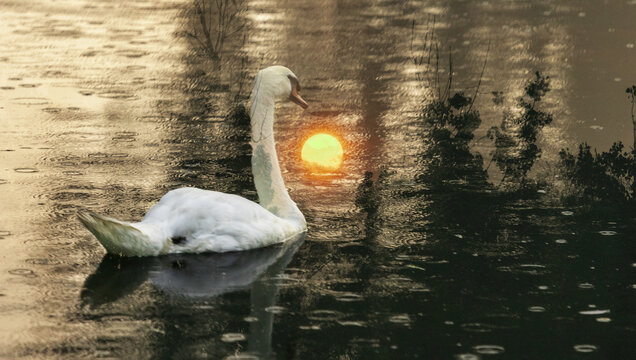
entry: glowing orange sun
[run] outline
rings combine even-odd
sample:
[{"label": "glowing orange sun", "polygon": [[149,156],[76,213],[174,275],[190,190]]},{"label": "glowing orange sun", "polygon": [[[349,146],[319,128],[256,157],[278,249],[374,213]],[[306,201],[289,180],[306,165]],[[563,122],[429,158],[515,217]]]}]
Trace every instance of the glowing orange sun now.
[{"label": "glowing orange sun", "polygon": [[343,148],[339,141],[333,136],[328,134],[320,133],[308,138],[303,145],[301,153],[301,158],[306,165],[313,170],[318,171],[333,171],[338,169],[341,165],[343,161]]}]

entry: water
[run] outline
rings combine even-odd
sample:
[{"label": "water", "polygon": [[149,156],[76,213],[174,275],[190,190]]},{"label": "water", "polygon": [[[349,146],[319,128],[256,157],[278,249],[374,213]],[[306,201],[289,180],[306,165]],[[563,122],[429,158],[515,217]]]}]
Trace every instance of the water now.
[{"label": "water", "polygon": [[[553,168],[558,150],[585,141],[605,151],[614,140],[632,144],[629,105],[623,90],[636,81],[635,2],[500,1],[490,2],[381,1],[249,1],[246,35],[228,39],[220,65],[198,51],[199,45],[183,33],[198,26],[190,1],[4,1],[0,2],[0,192],[0,356],[8,358],[435,358],[458,359],[503,358],[554,359],[573,358],[622,359],[634,357],[635,320],[632,309],[636,285],[633,234],[636,223],[631,213],[562,206],[550,191],[527,197],[502,196],[488,187],[441,179],[424,156],[431,140],[417,114],[433,94],[416,79],[418,68],[411,63],[411,41],[420,42],[433,20],[441,44],[452,46],[456,88],[474,91],[486,53],[489,57],[476,104],[483,118],[475,140],[500,123],[502,108],[509,108],[535,69],[552,76],[554,86],[542,106],[556,117],[540,138],[544,157],[534,167]],[[299,77],[310,108],[305,112],[291,105],[278,109],[277,138],[284,176],[292,196],[308,219],[308,235],[287,245],[242,254],[159,257],[154,259],[111,259],[75,218],[76,209],[88,209],[126,220],[138,219],[166,190],[192,185],[256,198],[251,182],[245,121],[236,116],[226,118],[236,95],[244,100],[255,70],[273,63],[287,64]],[[307,173],[299,159],[301,140],[323,128],[343,139],[347,158],[339,173],[321,177]],[[471,144],[488,161],[492,147],[486,139]],[[502,91],[507,100],[501,107],[491,103],[491,91]],[[499,174],[490,170],[490,181],[496,184]],[[241,88],[241,72],[249,74]]]}]

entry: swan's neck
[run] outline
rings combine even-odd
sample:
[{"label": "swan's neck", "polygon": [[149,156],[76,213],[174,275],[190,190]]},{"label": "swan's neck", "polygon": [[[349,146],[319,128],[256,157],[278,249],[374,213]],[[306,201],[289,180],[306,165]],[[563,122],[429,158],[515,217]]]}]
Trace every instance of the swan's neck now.
[{"label": "swan's neck", "polygon": [[287,192],[281,173],[276,151],[273,131],[275,99],[264,91],[258,92],[259,84],[257,84],[252,95],[251,113],[251,122],[252,168],[254,180],[260,203],[265,209],[282,218],[297,222],[304,227],[305,223],[304,217]]}]

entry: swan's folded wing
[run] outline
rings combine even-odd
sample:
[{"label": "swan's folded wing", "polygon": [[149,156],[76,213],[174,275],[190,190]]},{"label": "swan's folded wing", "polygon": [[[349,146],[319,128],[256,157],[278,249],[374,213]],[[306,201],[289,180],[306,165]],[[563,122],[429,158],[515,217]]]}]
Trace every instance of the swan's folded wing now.
[{"label": "swan's folded wing", "polygon": [[166,233],[173,238],[186,238],[173,246],[170,253],[193,252],[223,252],[247,250],[270,245],[284,241],[293,230],[285,220],[279,218],[262,207],[258,204],[239,196],[192,188],[185,188],[172,191],[165,195],[158,204],[151,208],[144,218],[143,223],[151,223],[163,226]]}]

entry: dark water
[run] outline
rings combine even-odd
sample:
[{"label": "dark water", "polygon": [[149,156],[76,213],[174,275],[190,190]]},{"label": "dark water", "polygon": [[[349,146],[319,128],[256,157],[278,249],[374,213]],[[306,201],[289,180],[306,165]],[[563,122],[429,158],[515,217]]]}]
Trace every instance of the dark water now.
[{"label": "dark water", "polygon": [[[228,39],[220,60],[212,60],[187,33],[196,30],[198,18],[190,1],[0,1],[0,258],[0,358],[151,358],[155,359],[228,358],[367,359],[371,358],[518,359],[626,359],[635,358],[636,220],[632,212],[617,207],[563,206],[553,190],[510,196],[495,190],[501,176],[494,167],[470,181],[449,180],[432,165],[430,134],[419,114],[435,93],[416,78],[420,69],[410,61],[419,43],[433,27],[444,49],[452,48],[455,87],[474,92],[484,59],[489,56],[476,103],[483,120],[470,147],[489,161],[493,143],[480,139],[514,103],[535,69],[552,76],[552,90],[541,105],[556,119],[541,134],[542,159],[535,164],[534,175],[557,181],[557,150],[585,141],[604,151],[615,140],[632,144],[632,130],[624,88],[636,82],[636,4],[632,1],[407,1],[249,1],[246,28]],[[164,192],[186,185],[256,197],[251,181],[245,119],[228,115],[236,99],[244,100],[256,70],[275,63],[289,66],[299,77],[310,108],[304,112],[290,105],[278,109],[277,135],[281,165],[291,195],[308,219],[307,236],[283,246],[238,254],[111,259],[74,217],[80,207],[126,220],[137,220]],[[327,130],[344,140],[346,156],[341,172],[327,176],[309,175],[299,160],[300,141],[317,130]],[[502,106],[491,103],[491,91],[503,91],[508,100]]]}]

